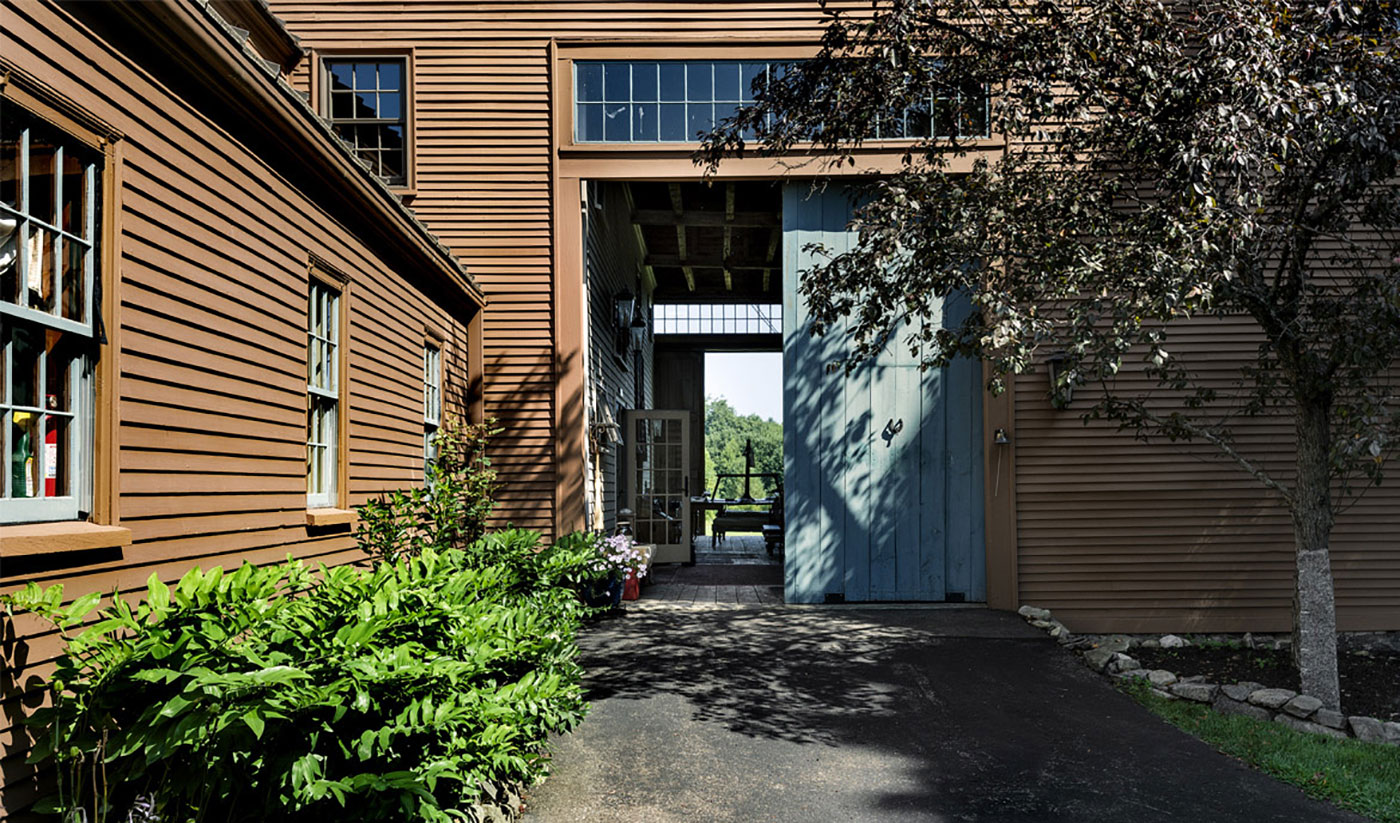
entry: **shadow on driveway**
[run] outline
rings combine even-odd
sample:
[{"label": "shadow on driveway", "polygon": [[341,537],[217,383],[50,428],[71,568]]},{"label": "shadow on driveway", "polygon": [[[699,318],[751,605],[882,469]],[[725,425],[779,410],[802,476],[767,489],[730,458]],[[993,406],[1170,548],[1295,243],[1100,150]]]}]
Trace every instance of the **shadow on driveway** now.
[{"label": "shadow on driveway", "polygon": [[592,714],[575,733],[558,742],[554,775],[531,795],[529,820],[537,823],[715,821],[1245,821],[1361,821],[1217,753],[1151,715],[1093,675],[1059,647],[1012,615],[980,609],[934,610],[679,607],[656,603],[589,628],[582,642]]}]

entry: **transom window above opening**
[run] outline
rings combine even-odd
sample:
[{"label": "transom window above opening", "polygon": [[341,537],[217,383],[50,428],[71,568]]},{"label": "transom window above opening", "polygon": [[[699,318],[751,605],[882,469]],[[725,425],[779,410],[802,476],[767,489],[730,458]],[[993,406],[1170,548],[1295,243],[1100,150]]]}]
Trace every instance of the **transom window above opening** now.
[{"label": "transom window above opening", "polygon": [[[758,61],[578,61],[574,62],[574,139],[576,143],[695,143],[715,125],[755,102],[754,88],[782,77],[792,62]],[[988,129],[988,100],[984,89],[949,89],[879,122],[871,139],[913,139],[957,135],[961,137],[985,136]]]}]

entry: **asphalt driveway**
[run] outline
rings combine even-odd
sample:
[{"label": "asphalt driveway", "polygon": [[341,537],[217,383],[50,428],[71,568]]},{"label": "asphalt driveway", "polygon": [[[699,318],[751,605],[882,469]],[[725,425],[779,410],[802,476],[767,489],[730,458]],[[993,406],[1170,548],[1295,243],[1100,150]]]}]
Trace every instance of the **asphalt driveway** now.
[{"label": "asphalt driveway", "polygon": [[589,629],[583,641],[592,713],[576,732],[558,741],[553,776],[528,796],[530,823],[593,823],[913,821],[1164,821],[1206,823],[1213,821],[1361,821],[1223,756],[1148,714],[1013,615],[979,609],[757,608],[645,603]]}]

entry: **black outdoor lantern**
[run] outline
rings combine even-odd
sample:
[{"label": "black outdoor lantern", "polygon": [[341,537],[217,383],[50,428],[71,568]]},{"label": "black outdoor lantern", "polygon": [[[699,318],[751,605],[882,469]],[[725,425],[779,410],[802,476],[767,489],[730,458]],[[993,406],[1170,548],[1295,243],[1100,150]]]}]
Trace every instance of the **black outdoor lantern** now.
[{"label": "black outdoor lantern", "polygon": [[1049,357],[1046,362],[1049,379],[1049,390],[1052,406],[1058,409],[1065,409],[1073,402],[1074,379],[1066,376],[1069,369],[1069,356],[1063,352],[1057,352]]}]

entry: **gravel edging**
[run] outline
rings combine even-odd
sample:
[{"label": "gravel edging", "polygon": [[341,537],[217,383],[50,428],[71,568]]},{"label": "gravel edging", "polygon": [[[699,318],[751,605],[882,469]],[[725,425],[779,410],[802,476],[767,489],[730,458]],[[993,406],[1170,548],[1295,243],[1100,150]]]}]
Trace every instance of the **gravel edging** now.
[{"label": "gravel edging", "polygon": [[[1400,746],[1400,722],[1389,722],[1366,716],[1350,716],[1325,708],[1319,698],[1286,689],[1270,688],[1260,683],[1245,680],[1234,684],[1213,684],[1198,676],[1182,677],[1163,669],[1147,670],[1128,653],[1135,641],[1126,635],[1075,635],[1047,609],[1026,605],[1017,611],[1031,625],[1046,632],[1062,646],[1076,653],[1091,670],[1118,679],[1144,680],[1154,695],[1169,700],[1184,700],[1208,705],[1218,712],[1280,723],[1296,730],[1338,738],[1354,738],[1362,741]],[[1169,634],[1150,642],[1156,647],[1171,648],[1189,645],[1189,640]],[[1274,648],[1285,648],[1286,640],[1270,641]]]}]

